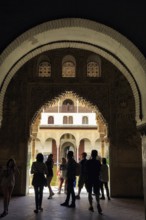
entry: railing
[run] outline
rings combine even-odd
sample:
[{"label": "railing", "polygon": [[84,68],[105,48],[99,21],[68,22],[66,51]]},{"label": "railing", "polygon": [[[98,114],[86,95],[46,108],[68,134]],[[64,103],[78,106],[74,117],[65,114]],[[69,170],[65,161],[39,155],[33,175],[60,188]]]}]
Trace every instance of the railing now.
[{"label": "railing", "polygon": [[78,106],[77,108],[77,106],[73,106],[69,105],[71,106],[63,105],[65,106],[59,106],[59,109],[57,106],[51,107],[45,107],[44,112],[47,113],[53,113],[51,112],[56,113],[92,113],[92,109],[90,109],[87,107]]},{"label": "railing", "polygon": [[97,125],[88,125],[84,124],[80,125],[70,124],[65,124],[59,125],[50,124],[46,125],[40,125],[39,128],[41,129],[45,128],[43,129],[48,128],[54,128],[55,130],[55,128],[59,129],[60,128],[65,128],[63,129],[68,128],[72,129],[70,128],[74,129],[73,128],[83,129],[87,128],[85,129],[97,129],[98,128]]}]

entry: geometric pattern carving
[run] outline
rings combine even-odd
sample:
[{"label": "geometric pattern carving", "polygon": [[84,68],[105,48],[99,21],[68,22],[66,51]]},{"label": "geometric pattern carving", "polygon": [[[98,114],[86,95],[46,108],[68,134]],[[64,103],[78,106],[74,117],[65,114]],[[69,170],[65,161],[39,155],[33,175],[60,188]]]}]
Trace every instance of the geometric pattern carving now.
[{"label": "geometric pattern carving", "polygon": [[[46,90],[45,88],[41,90],[36,85],[36,89],[32,89],[31,92],[30,96],[33,101],[29,101],[31,102],[31,106],[30,117],[31,123],[33,123],[37,117],[38,114],[43,111],[44,106],[51,106],[63,97],[66,99],[70,99],[74,97],[77,99],[88,108],[92,109],[93,112],[95,112],[98,119],[99,120],[106,126],[107,126],[107,123],[105,119],[99,110],[98,107],[92,104],[84,98],[72,91],[66,91],[61,93],[61,91],[60,90],[60,95],[58,95],[54,98],[52,100],[52,97],[49,98],[49,95],[51,95],[51,87],[50,90]],[[63,124],[73,124],[73,118],[69,120],[69,118],[65,117],[63,119]],[[41,103],[44,103],[39,109],[38,106],[39,103],[35,101],[37,98],[38,97],[42,97],[43,100],[39,99],[41,105]],[[100,97],[104,98],[104,94],[102,93],[102,95],[96,100],[101,100],[101,98]],[[96,94],[95,90],[94,93],[97,97],[100,93],[99,90]],[[103,99],[101,102],[104,100],[105,103],[107,103],[107,99]],[[50,101],[46,101],[45,104],[44,101],[49,99]],[[93,97],[93,90],[91,94]],[[100,101],[99,104],[98,102],[99,106],[101,105]],[[43,94],[43,96],[40,95]],[[103,109],[102,110],[104,113]],[[103,92],[103,88],[102,91]],[[45,90],[45,94],[44,92]],[[84,91],[83,92],[84,94]]]},{"label": "geometric pattern carving", "polygon": [[[95,32],[104,34],[106,38],[103,38],[103,41],[109,37],[110,36],[112,41],[119,42],[124,46],[122,47],[127,49],[127,53],[136,60],[137,60],[138,70],[144,72],[146,68],[146,62],[143,56],[131,42],[127,40],[121,35],[113,30],[107,27],[97,23],[82,19],[64,19],[60,20],[57,20],[42,24],[26,32],[20,37],[10,44],[8,48],[4,52],[1,57],[1,61],[2,65],[1,66],[4,77],[5,75],[9,76],[5,78],[5,81],[2,87],[0,98],[0,124],[3,117],[3,109],[4,97],[9,83],[11,79],[15,74],[20,67],[30,59],[36,55],[46,50],[51,47],[53,50],[56,46],[56,42],[50,46],[47,45],[43,47],[38,47],[37,42],[36,45],[28,45],[31,47],[25,47],[26,50],[21,50],[20,56],[21,58],[18,63],[15,55],[14,58],[16,65],[13,65],[13,68],[11,68],[12,64],[6,68],[5,67],[5,62],[7,62],[7,57],[13,56],[14,49],[16,49],[14,54],[17,54],[19,49],[19,48],[23,42],[27,45],[30,43],[28,39],[31,39],[32,35],[37,41],[37,35],[41,34],[40,38],[43,46],[44,32],[48,37],[47,32],[49,33],[54,29],[59,31],[61,26],[63,33],[65,33],[66,29],[71,27],[78,28],[77,34],[75,31],[76,40],[81,32],[81,28],[87,28],[87,32],[90,26],[90,33]],[[112,62],[119,68],[126,77],[130,84],[135,98],[136,116],[137,121],[139,117],[140,105],[139,96],[134,82],[128,71],[124,68],[122,66],[113,56],[109,56],[109,54],[98,48],[96,48],[96,53],[100,54],[108,59]],[[73,44],[70,40],[70,42],[58,43],[57,48],[65,46],[66,47],[78,47],[83,45],[74,41]],[[92,50],[91,46],[84,44],[84,48]],[[94,37],[91,41],[92,45],[95,45]],[[100,46],[101,42],[97,40],[96,44]],[[130,67],[131,72],[134,72],[134,67]],[[116,47],[116,42],[113,46],[113,52]],[[124,64],[126,58],[122,60]],[[130,58],[129,60],[127,66],[130,64]],[[27,55],[23,55],[26,54],[27,49]],[[9,68],[11,70],[8,72]],[[1,81],[3,80],[3,75]],[[105,45],[105,49],[107,49]],[[73,36],[74,38],[74,33]],[[32,49],[33,46],[33,51]],[[95,52],[95,47],[94,50]]]},{"label": "geometric pattern carving", "polygon": [[90,77],[99,77],[100,75],[100,68],[98,63],[96,62],[88,62],[87,67],[87,76]]},{"label": "geometric pattern carving", "polygon": [[40,63],[39,66],[38,76],[41,77],[50,77],[51,75],[51,66],[49,62],[48,61],[44,61]]}]

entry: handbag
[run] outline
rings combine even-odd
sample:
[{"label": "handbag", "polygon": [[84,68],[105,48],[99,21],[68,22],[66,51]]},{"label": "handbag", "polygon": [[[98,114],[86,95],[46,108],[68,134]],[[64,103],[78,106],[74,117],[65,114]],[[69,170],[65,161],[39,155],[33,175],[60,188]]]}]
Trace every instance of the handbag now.
[{"label": "handbag", "polygon": [[48,182],[46,177],[44,175],[44,186],[48,186]]}]

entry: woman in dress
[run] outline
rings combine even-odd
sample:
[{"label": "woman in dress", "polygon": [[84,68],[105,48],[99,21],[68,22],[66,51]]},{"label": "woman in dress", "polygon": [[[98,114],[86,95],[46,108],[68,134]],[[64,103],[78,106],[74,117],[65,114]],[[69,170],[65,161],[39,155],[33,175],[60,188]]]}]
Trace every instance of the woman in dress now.
[{"label": "woman in dress", "polygon": [[101,187],[101,193],[102,195],[100,199],[103,199],[104,201],[105,197],[104,192],[104,187],[106,191],[106,193],[108,200],[110,200],[109,187],[108,188],[109,176],[109,168],[107,164],[106,158],[102,158],[102,162],[100,175]]},{"label": "woman in dress", "polygon": [[47,159],[46,163],[48,175],[47,173],[47,182],[49,191],[49,195],[48,199],[52,199],[52,197],[54,194],[54,193],[51,187],[51,183],[53,176],[53,167],[54,163],[53,158],[53,154],[50,154]]},{"label": "woman in dress", "polygon": [[15,184],[15,176],[17,172],[19,172],[17,167],[16,164],[15,160],[11,158],[7,161],[6,166],[2,171],[1,178],[1,187],[3,195],[4,210],[2,214],[0,216],[1,218],[7,215],[8,213],[8,209],[11,197]]},{"label": "woman in dress", "polygon": [[46,187],[46,179],[45,175],[47,175],[47,168],[44,162],[43,163],[44,157],[42,153],[38,153],[36,157],[36,161],[32,163],[31,170],[31,174],[33,174],[32,184],[34,187],[35,195],[35,199],[36,209],[33,211],[36,213],[38,213],[38,211],[43,211],[42,205],[43,193],[43,189],[45,185]]},{"label": "woman in dress", "polygon": [[66,185],[67,181],[66,180],[67,166],[66,160],[63,156],[62,161],[59,168],[59,185],[58,194],[62,193],[61,192],[62,186],[64,182],[64,191],[66,194]]}]

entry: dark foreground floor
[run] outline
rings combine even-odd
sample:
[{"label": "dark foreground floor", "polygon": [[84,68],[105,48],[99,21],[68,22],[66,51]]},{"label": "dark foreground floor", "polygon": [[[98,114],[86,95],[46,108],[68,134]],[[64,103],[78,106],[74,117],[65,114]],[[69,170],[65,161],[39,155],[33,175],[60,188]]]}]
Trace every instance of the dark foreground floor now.
[{"label": "dark foreground floor", "polygon": [[[65,194],[62,193],[61,195],[55,194],[52,200],[47,199],[48,196],[45,192],[43,200],[43,205],[44,211],[37,214],[33,212],[35,206],[34,199],[34,194],[32,193],[27,196],[21,197],[13,197],[10,203],[9,214],[5,217],[1,219],[10,220],[61,220],[59,219],[68,220],[124,220],[145,220],[144,213],[144,201],[137,199],[118,199],[112,198],[111,201],[106,200],[102,200],[101,205],[103,210],[103,214],[101,217],[97,212],[95,199],[93,196],[94,206],[94,212],[90,212],[88,209],[89,206],[86,193],[81,193],[81,199],[76,201],[76,208],[74,209],[64,207],[60,206],[60,203],[64,202],[65,198]],[[3,209],[2,197],[0,199],[0,213]]]}]

